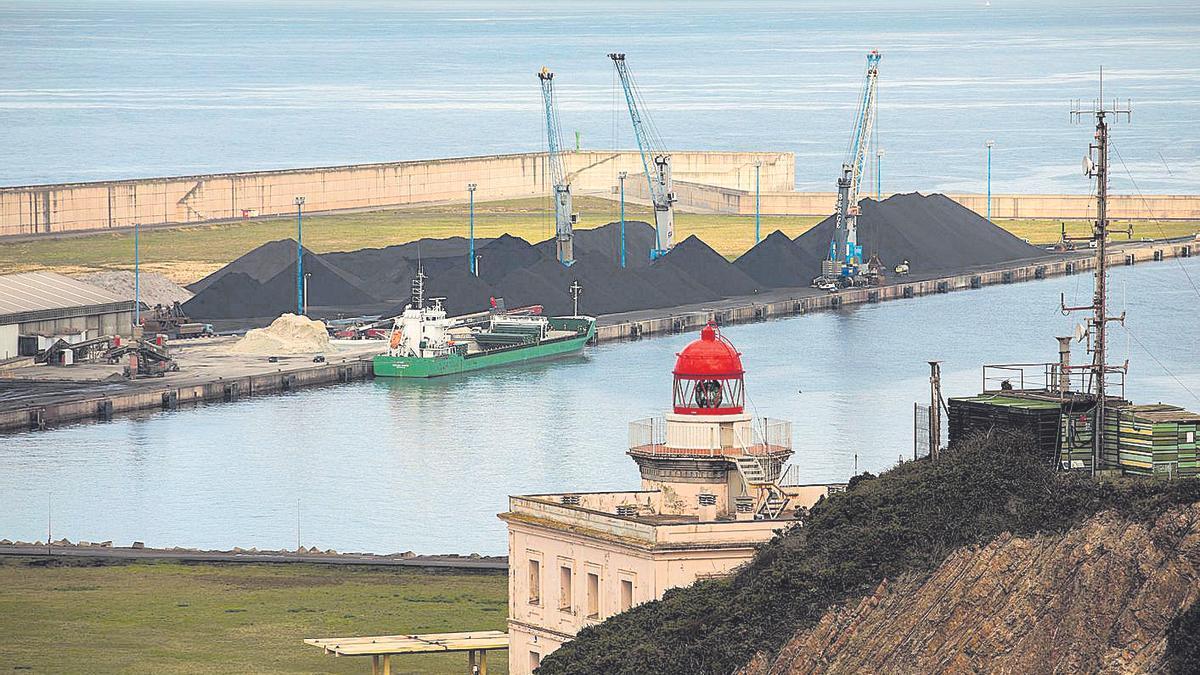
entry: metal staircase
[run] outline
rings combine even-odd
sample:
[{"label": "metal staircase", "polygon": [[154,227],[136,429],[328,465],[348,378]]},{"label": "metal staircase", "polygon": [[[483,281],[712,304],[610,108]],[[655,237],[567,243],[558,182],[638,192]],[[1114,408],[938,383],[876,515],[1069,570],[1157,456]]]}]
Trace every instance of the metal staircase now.
[{"label": "metal staircase", "polygon": [[761,498],[756,515],[768,519],[776,519],[787,507],[789,499],[778,483],[780,475],[779,467],[772,467],[770,460],[751,455],[748,447],[739,434],[738,441],[742,449],[742,454],[732,457],[745,486],[748,495],[757,490]]}]

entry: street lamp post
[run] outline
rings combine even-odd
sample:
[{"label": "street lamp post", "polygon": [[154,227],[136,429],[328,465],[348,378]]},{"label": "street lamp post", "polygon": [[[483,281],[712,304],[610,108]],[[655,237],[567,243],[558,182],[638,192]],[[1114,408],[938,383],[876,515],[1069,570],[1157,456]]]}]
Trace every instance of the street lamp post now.
[{"label": "street lamp post", "polygon": [[628,173],[622,170],[618,175],[620,187],[619,189],[620,199],[620,259],[622,268],[626,268],[626,251],[625,228],[625,213],[624,186]]},{"label": "street lamp post", "polygon": [[306,314],[303,286],[303,256],[302,233],[302,211],[305,200],[305,196],[298,196],[293,200],[297,210],[297,275],[296,279],[297,305],[297,312],[302,315]]},{"label": "street lamp post", "polygon": [[469,194],[469,270],[471,274],[478,276],[475,251],[474,234],[474,194],[477,187],[476,183],[469,183],[467,187]]},{"label": "street lamp post", "polygon": [[761,160],[756,160],[755,163],[755,242],[756,246],[760,240],[760,186]]},{"label": "street lamp post", "polygon": [[877,202],[882,200],[881,180],[882,176],[882,160],[885,154],[884,149],[880,148],[877,151],[876,183],[877,181]]},{"label": "street lamp post", "polygon": [[987,209],[986,207],[987,218],[990,222],[992,216],[991,213],[992,209],[991,186],[992,160],[992,148],[995,142],[990,139],[986,141],[987,155]]}]

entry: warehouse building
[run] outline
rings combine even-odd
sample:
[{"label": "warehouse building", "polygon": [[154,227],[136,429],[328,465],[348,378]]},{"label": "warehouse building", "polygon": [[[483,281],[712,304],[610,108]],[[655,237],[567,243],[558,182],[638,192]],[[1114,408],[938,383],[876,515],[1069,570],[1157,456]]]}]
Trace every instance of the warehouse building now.
[{"label": "warehouse building", "polygon": [[119,297],[106,290],[55,273],[32,272],[0,276],[0,361],[20,356],[32,356],[59,338],[77,342],[107,335],[131,336],[134,318],[134,300]]}]

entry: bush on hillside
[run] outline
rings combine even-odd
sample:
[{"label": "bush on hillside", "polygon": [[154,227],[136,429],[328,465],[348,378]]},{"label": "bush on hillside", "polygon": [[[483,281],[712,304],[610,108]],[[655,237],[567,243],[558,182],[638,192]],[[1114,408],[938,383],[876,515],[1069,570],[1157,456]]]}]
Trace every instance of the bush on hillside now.
[{"label": "bush on hillside", "polygon": [[854,481],[852,488],[815,505],[805,525],[779,534],[732,578],[704,581],[666,593],[662,599],[638,607],[580,632],[576,639],[546,658],[538,672],[543,675],[598,673],[730,673],[747,663],[758,652],[773,653],[799,629],[813,625],[830,606],[870,593],[882,580],[911,572],[929,573],[957,548],[986,542],[1006,531],[1022,535],[1063,531],[1101,510],[1114,509],[1126,517],[1152,519],[1172,504],[1200,501],[1200,481],[1157,482],[1140,478],[1100,482],[1081,475],[1060,473],[1038,456],[1031,438],[1004,433],[975,438],[943,453],[940,460],[905,463],[872,479]]}]

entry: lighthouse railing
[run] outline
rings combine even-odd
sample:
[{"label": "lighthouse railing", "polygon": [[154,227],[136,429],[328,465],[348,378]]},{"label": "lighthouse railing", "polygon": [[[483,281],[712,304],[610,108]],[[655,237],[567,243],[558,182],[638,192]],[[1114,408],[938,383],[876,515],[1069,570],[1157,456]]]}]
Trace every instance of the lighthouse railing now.
[{"label": "lighthouse railing", "polygon": [[773,455],[792,450],[792,422],[770,418],[754,418],[750,424],[749,434],[738,434],[729,441],[722,442],[716,429],[701,427],[696,430],[702,437],[675,438],[673,443],[686,447],[667,447],[667,421],[662,417],[653,417],[629,422],[629,450],[635,454],[653,456],[679,455],[698,456],[734,456],[738,455],[759,456]]}]

